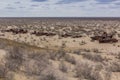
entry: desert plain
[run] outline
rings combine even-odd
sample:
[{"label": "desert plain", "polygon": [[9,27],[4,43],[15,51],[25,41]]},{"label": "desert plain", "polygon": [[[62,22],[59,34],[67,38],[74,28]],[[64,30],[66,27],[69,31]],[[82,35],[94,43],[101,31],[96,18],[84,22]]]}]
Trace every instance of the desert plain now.
[{"label": "desert plain", "polygon": [[[120,19],[118,18],[0,18],[0,80],[120,80]],[[99,40],[92,40],[91,37],[103,35],[104,31],[107,35],[112,35],[112,39],[113,38],[117,40],[117,42],[108,41],[103,43],[100,42],[100,38]]]}]

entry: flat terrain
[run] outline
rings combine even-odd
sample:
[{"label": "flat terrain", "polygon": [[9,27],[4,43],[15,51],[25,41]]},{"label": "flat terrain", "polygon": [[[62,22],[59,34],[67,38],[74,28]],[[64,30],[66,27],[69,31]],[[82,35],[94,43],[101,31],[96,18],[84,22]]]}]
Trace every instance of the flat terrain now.
[{"label": "flat terrain", "polygon": [[[120,80],[120,25],[120,19],[108,18],[53,18],[1,18],[0,21],[0,62],[1,60],[0,67],[0,80],[54,80]],[[114,34],[113,38],[117,39],[118,41],[119,42],[115,42],[99,43],[99,39],[94,41],[90,38],[94,36],[99,36],[103,34],[104,31],[108,34]]]}]

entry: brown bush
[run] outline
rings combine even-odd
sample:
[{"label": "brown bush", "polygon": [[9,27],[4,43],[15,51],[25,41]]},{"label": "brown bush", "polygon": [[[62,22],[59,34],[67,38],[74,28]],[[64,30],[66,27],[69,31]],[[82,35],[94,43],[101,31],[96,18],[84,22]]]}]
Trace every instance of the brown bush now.
[{"label": "brown bush", "polygon": [[59,69],[63,72],[67,72],[68,70],[68,68],[64,61],[61,61],[59,65]]},{"label": "brown bush", "polygon": [[46,69],[49,64],[49,60],[48,56],[47,58],[48,54],[40,53],[34,53],[30,55],[29,56],[24,62],[22,66],[24,67],[24,72],[28,75],[34,75],[32,76],[36,75],[39,76],[44,69]]},{"label": "brown bush", "polygon": [[7,73],[6,67],[2,65],[0,65],[0,78],[5,78]]},{"label": "brown bush", "polygon": [[8,72],[6,75],[5,80],[15,80],[14,77],[15,73],[13,72]]},{"label": "brown bush", "polygon": [[76,64],[76,61],[74,57],[69,55],[70,54],[66,54],[64,58],[64,59],[72,64]]},{"label": "brown bush", "polygon": [[100,52],[96,47],[95,49],[94,47],[93,52],[97,53],[101,53]]},{"label": "brown bush", "polygon": [[114,62],[116,61],[113,62],[108,64],[106,67],[108,71],[116,72],[120,72],[120,62],[116,62],[118,61]]},{"label": "brown bush", "polygon": [[66,51],[62,48],[61,48],[56,52],[55,56],[57,60],[63,59],[66,54]]},{"label": "brown bush", "polygon": [[81,79],[90,79],[91,80],[91,79],[95,80],[91,77],[90,73],[91,75],[92,65],[92,64],[87,61],[82,61],[78,63],[77,62],[76,69],[76,76],[80,78]]},{"label": "brown bush", "polygon": [[50,73],[46,75],[41,78],[41,80],[57,80],[56,76],[54,74]]},{"label": "brown bush", "polygon": [[55,60],[56,60],[57,54],[58,53],[52,52],[54,53],[50,53],[50,59]]},{"label": "brown bush", "polygon": [[58,70],[53,67],[54,66],[49,66],[48,68],[43,71],[39,79],[37,80],[68,80],[66,76]]},{"label": "brown bush", "polygon": [[81,51],[79,50],[77,50],[72,53],[79,55],[81,54]]},{"label": "brown bush", "polygon": [[93,62],[84,60],[85,61],[79,61],[81,62],[77,63],[76,68],[76,72],[77,78],[78,76],[80,80],[86,79],[91,80],[110,80],[111,73],[105,70],[104,69],[102,65],[103,64],[94,64]]},{"label": "brown bush", "polygon": [[84,55],[82,56],[88,59],[89,60],[100,62],[104,61],[104,60],[101,55],[97,54],[89,53],[85,53],[81,55]]},{"label": "brown bush", "polygon": [[120,59],[120,51],[118,54],[118,59]]},{"label": "brown bush", "polygon": [[23,54],[22,50],[18,47],[13,47],[10,51],[10,48],[6,56],[6,64],[5,64],[7,69],[12,70],[10,71],[14,71],[18,70],[21,65],[23,61]]}]

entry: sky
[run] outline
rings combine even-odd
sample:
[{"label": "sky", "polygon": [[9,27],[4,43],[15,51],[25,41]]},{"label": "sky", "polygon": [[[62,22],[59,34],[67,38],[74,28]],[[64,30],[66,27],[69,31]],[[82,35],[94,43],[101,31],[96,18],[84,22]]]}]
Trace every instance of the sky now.
[{"label": "sky", "polygon": [[0,0],[0,17],[120,17],[120,0]]}]

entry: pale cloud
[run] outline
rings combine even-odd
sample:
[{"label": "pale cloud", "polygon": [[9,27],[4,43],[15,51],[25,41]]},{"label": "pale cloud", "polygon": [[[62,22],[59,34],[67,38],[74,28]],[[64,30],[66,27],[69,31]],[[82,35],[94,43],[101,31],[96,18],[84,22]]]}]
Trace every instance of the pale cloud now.
[{"label": "pale cloud", "polygon": [[0,5],[0,16],[3,17],[120,17],[120,7],[119,9],[120,5],[119,6],[120,2],[119,0],[1,0]]}]

